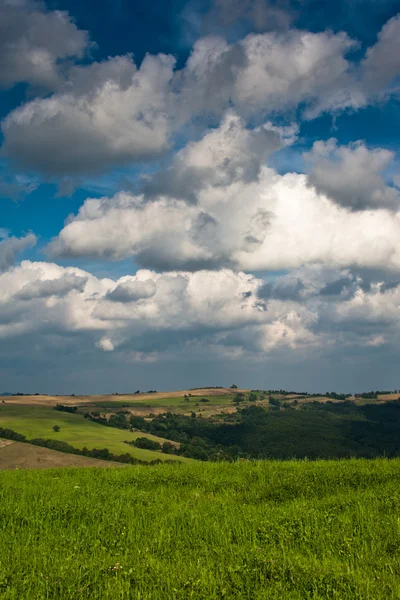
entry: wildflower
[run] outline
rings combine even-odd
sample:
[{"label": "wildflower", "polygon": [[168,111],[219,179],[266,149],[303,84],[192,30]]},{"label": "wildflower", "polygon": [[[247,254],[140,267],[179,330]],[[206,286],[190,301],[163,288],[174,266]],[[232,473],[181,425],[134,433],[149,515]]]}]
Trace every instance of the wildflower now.
[{"label": "wildflower", "polygon": [[114,563],[116,564],[108,569],[108,570],[112,572],[117,572],[123,569],[123,567],[119,564],[121,563]]}]

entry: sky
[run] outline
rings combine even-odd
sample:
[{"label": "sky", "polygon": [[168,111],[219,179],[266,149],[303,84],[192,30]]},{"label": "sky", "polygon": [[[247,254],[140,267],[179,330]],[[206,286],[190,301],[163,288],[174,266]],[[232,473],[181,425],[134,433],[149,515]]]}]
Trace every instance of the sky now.
[{"label": "sky", "polygon": [[0,392],[77,394],[125,392],[236,384],[246,388],[349,392],[399,388],[398,361],[400,341],[400,0],[135,0],[0,0]]}]

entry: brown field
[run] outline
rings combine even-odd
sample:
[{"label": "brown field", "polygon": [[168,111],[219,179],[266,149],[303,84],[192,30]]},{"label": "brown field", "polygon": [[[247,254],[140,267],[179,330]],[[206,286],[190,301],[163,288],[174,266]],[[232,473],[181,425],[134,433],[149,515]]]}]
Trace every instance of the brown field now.
[{"label": "brown field", "polygon": [[0,470],[31,469],[60,468],[58,467],[116,467],[127,466],[120,463],[112,462],[76,455],[67,454],[46,448],[24,443],[0,439]]},{"label": "brown field", "polygon": [[249,390],[243,389],[233,390],[229,388],[223,388],[215,389],[203,388],[198,390],[184,390],[165,392],[158,392],[150,394],[146,393],[135,394],[103,395],[87,395],[65,396],[41,395],[7,396],[2,399],[9,404],[14,404],[36,406],[54,406],[57,404],[76,406],[92,406],[94,402],[108,401],[107,402],[135,401],[139,402],[159,399],[178,398],[190,394],[194,397],[199,396],[218,396],[226,394],[233,394],[239,392],[247,393]]}]

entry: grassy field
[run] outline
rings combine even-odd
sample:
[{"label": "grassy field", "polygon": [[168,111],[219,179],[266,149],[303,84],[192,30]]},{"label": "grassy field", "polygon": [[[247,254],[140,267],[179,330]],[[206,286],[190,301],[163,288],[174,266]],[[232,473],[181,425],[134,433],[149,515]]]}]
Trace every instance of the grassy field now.
[{"label": "grassy field", "polygon": [[8,396],[4,398],[7,403],[34,405],[54,406],[58,404],[73,405],[87,407],[102,404],[115,407],[121,404],[131,403],[133,405],[141,404],[159,406],[168,406],[183,400],[184,396],[191,394],[193,399],[199,399],[204,396],[210,398],[215,396],[228,398],[232,399],[235,393],[239,391],[248,392],[248,390],[233,390],[229,388],[204,388],[196,390],[181,390],[169,392],[142,393],[109,395],[69,396],[38,395]]},{"label": "grassy field", "polygon": [[287,599],[387,600],[400,598],[400,460],[371,460],[313,462],[247,462],[216,464],[206,463],[127,467],[123,469],[75,469],[0,473],[0,596],[1,600],[84,599],[190,600],[244,599],[248,600]]},{"label": "grassy field", "polygon": [[[81,449],[85,446],[89,449],[98,448],[108,448],[113,454],[121,454],[129,452],[134,457],[144,461],[172,459],[186,460],[183,458],[143,449],[136,448],[123,443],[125,441],[132,441],[139,437],[145,436],[158,441],[166,441],[151,435],[128,431],[104,426],[86,419],[80,414],[73,414],[57,411],[49,407],[41,406],[30,406],[4,403],[0,405],[0,427],[12,429],[30,439],[39,437],[64,441],[76,448]],[[55,433],[52,429],[54,425],[60,425],[60,431]]]},{"label": "grassy field", "polygon": [[[184,413],[188,413],[202,409],[205,411],[210,411],[232,405],[233,394],[209,395],[206,394],[197,396],[190,397],[188,402],[180,396],[162,397],[156,397],[146,400],[130,397],[128,398],[118,397],[118,400],[109,399],[97,400],[93,400],[93,406],[97,408],[116,411],[119,408],[126,407],[136,413],[156,413],[166,411]],[[207,398],[209,402],[200,402],[201,398]]]}]

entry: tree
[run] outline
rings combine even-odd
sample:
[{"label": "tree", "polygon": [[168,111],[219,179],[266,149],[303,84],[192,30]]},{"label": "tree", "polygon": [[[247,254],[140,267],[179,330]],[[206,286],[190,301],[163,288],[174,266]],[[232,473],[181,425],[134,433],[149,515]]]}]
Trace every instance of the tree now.
[{"label": "tree", "polygon": [[58,425],[54,425],[53,427],[53,431],[57,432],[60,431],[60,426]]},{"label": "tree", "polygon": [[234,396],[233,401],[236,404],[242,403],[241,402],[245,401],[246,398],[244,394],[242,393],[238,393]]},{"label": "tree", "polygon": [[175,452],[175,446],[169,442],[167,441],[163,443],[161,449],[163,453],[168,454],[174,454]]},{"label": "tree", "polygon": [[138,447],[139,448],[151,450],[160,450],[161,448],[161,444],[149,438],[143,437],[138,437],[134,442],[134,446]]},{"label": "tree", "polygon": [[257,400],[257,395],[253,392],[252,391],[249,395],[248,400],[252,402],[258,401]]},{"label": "tree", "polygon": [[238,389],[238,386],[236,384],[232,384],[230,387],[230,389]]}]

